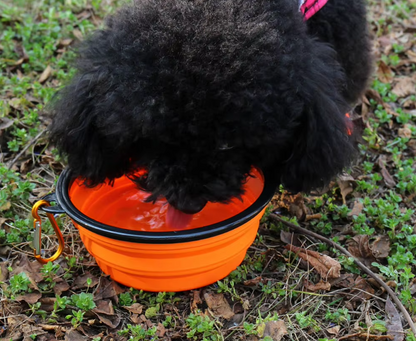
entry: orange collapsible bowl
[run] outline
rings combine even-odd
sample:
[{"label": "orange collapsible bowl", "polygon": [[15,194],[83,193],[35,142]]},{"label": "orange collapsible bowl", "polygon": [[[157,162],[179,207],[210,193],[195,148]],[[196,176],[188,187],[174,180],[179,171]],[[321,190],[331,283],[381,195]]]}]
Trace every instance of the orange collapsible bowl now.
[{"label": "orange collapsible bowl", "polygon": [[[65,170],[59,178],[56,193],[46,197],[46,201],[55,201],[57,206],[41,207],[45,211],[51,213],[66,213],[73,221],[87,250],[96,260],[103,272],[111,276],[114,280],[127,286],[148,291],[184,291],[209,285],[225,277],[239,266],[245,256],[247,249],[255,239],[260,220],[278,185],[278,180],[271,173],[254,170],[254,180],[249,179],[246,185],[245,201],[236,200],[227,205],[213,204],[197,214],[188,228],[180,231],[171,231],[164,224],[164,214],[166,205],[161,204],[152,208],[150,203],[143,203],[135,184],[126,177],[116,179],[113,185],[106,184],[93,188],[85,187],[78,179],[74,180],[69,171]],[[149,206],[151,214],[139,212],[138,202]],[[158,221],[152,214],[157,208],[161,214]],[[153,228],[144,229],[143,225],[152,226],[153,222]],[[199,225],[208,221],[208,225]]]}]

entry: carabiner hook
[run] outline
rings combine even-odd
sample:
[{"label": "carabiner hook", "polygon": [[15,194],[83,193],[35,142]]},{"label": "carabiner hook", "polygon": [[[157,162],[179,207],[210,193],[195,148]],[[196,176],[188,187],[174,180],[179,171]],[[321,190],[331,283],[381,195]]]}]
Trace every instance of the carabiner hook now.
[{"label": "carabiner hook", "polygon": [[64,241],[63,236],[55,219],[53,215],[49,213],[46,213],[51,224],[58,238],[59,245],[57,250],[54,255],[49,258],[45,259],[40,256],[41,250],[41,238],[42,228],[41,224],[42,222],[38,212],[39,208],[45,206],[49,207],[51,205],[45,200],[41,200],[36,202],[32,208],[32,215],[34,219],[33,225],[35,230],[34,241],[34,247],[33,249],[35,258],[42,264],[45,264],[49,262],[54,261],[61,255],[65,245]]}]

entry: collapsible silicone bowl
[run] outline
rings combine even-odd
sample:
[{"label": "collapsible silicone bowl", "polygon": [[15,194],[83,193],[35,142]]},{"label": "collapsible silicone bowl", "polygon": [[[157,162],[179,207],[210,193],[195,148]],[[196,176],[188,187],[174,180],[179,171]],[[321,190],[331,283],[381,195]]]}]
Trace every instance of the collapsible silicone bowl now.
[{"label": "collapsible silicone bowl", "polygon": [[[273,172],[258,172],[264,186],[258,197],[248,208],[226,220],[207,226],[179,231],[161,232],[150,232],[128,229],[107,225],[91,218],[87,212],[91,204],[88,200],[92,192],[96,194],[100,189],[89,189],[73,179],[69,171],[65,170],[58,180],[56,193],[45,197],[41,209],[51,215],[57,213],[65,213],[70,217],[77,228],[88,252],[92,255],[103,272],[111,276],[114,280],[127,286],[148,291],[184,291],[209,285],[225,277],[239,266],[243,260],[248,248],[254,240],[259,226],[259,222],[278,185],[278,179],[273,176]],[[111,210],[111,196],[101,196],[102,211]],[[126,178],[119,183],[132,185],[131,181]],[[117,180],[113,186],[105,185],[112,189],[119,186]],[[52,201],[56,201],[55,207],[47,204]]]}]

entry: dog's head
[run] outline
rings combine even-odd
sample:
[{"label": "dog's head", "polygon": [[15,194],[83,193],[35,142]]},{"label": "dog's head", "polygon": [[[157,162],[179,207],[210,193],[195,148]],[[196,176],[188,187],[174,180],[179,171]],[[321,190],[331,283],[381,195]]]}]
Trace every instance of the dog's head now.
[{"label": "dog's head", "polygon": [[[309,37],[304,23],[294,1],[176,0],[142,0],[122,9],[107,21],[107,26],[83,42],[80,47],[77,67],[78,71],[71,83],[58,94],[54,106],[56,113],[51,129],[51,139],[68,159],[69,166],[75,175],[84,177],[92,185],[127,174],[143,188],[151,192],[150,201],[163,195],[176,208],[187,213],[197,213],[208,201],[226,202],[242,194],[242,189],[252,165],[261,167],[272,166],[281,176],[283,183],[298,191],[322,185],[343,168],[350,160],[352,148],[347,136],[344,115],[348,107],[342,100],[339,91],[343,83],[343,74],[331,48]],[[132,176],[137,168],[145,168],[146,174],[139,177]]]}]

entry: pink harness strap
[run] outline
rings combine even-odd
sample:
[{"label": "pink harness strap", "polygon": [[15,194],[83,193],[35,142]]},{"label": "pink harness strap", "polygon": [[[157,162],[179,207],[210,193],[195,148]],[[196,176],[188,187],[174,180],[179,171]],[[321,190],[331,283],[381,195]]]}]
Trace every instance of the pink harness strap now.
[{"label": "pink harness strap", "polygon": [[300,3],[300,10],[302,14],[304,14],[305,21],[309,19],[316,13],[326,4],[328,0],[301,0]]}]

